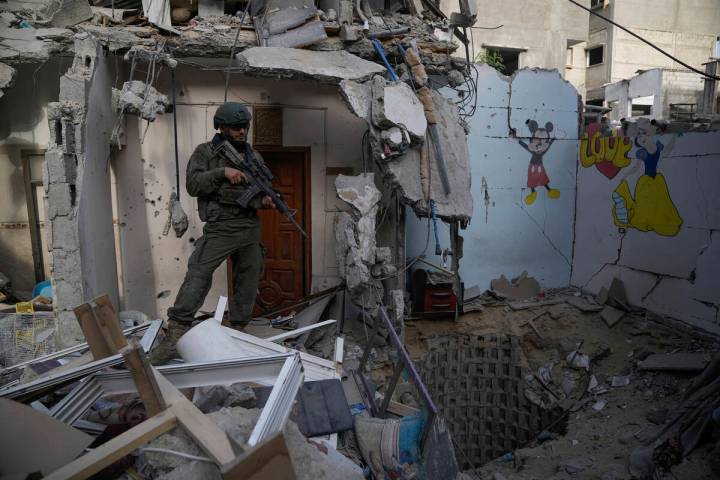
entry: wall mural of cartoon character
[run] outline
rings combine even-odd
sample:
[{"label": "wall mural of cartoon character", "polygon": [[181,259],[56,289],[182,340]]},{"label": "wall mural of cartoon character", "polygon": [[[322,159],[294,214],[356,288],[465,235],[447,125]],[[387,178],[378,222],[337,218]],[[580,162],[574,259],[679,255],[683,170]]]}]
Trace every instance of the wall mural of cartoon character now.
[{"label": "wall mural of cartoon character", "polygon": [[531,133],[531,138],[527,144],[521,139],[517,138],[515,130],[512,131],[512,137],[518,139],[519,144],[532,154],[528,168],[527,187],[531,189],[531,193],[525,197],[525,203],[531,206],[535,201],[537,197],[536,187],[545,187],[549,198],[556,199],[560,197],[560,191],[550,187],[550,180],[545,169],[543,162],[543,158],[556,138],[549,137],[554,128],[552,122],[547,122],[544,128],[540,128],[535,120],[528,119],[526,123]]},{"label": "wall mural of cartoon character", "polygon": [[[615,224],[621,228],[634,228],[643,232],[653,231],[660,235],[667,236],[674,236],[678,234],[683,221],[671,199],[664,175],[658,171],[658,165],[663,155],[667,155],[674,147],[676,137],[674,136],[664,143],[655,126],[643,119],[636,124],[637,132],[634,136],[636,149],[635,154],[637,161],[627,172],[618,186],[612,193],[612,199],[614,203],[612,212]],[[645,167],[644,172],[637,181],[635,185],[634,195],[631,193],[627,178],[638,171],[641,166]]]}]

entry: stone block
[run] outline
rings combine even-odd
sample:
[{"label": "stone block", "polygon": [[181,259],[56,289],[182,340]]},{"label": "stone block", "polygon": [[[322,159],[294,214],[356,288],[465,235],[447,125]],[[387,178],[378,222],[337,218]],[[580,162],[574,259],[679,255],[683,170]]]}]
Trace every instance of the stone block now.
[{"label": "stone block", "polygon": [[79,246],[78,224],[75,218],[70,216],[64,217],[56,217],[52,222],[51,235],[52,239],[51,243],[53,250],[77,250]]},{"label": "stone block", "polygon": [[76,159],[74,155],[65,154],[59,150],[48,150],[45,155],[45,160],[44,164],[47,171],[47,178],[45,184],[47,185],[55,183],[75,183],[77,176],[77,170]]}]

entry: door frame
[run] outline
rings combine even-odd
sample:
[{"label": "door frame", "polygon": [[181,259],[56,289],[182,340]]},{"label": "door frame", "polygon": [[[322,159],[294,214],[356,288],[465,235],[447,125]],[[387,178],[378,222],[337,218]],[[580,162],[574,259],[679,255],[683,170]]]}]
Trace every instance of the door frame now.
[{"label": "door frame", "polygon": [[[32,176],[30,160],[30,156],[37,155],[45,155],[46,149],[37,149],[20,149],[27,208],[29,229],[30,233],[34,272],[36,284],[45,279],[44,264],[42,252],[42,232],[38,217],[38,210],[45,207],[38,205],[34,190],[35,186],[43,186],[43,180],[32,180]],[[47,218],[47,222],[51,221]]]}]

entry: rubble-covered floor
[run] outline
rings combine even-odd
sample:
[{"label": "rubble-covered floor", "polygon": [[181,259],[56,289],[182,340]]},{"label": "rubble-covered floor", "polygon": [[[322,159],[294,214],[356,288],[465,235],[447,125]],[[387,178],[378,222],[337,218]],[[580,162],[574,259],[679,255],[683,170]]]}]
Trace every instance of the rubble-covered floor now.
[{"label": "rubble-covered floor", "polygon": [[[429,340],[435,337],[458,333],[470,336],[492,333],[518,336],[529,371],[533,372],[552,363],[551,386],[558,387],[566,373],[589,379],[593,374],[598,382],[597,393],[579,392],[588,383],[578,382],[574,393],[570,394],[567,433],[541,443],[536,440],[505,457],[505,461],[493,461],[477,469],[464,472],[463,480],[478,479],[555,479],[576,478],[609,480],[633,478],[628,471],[628,454],[672,417],[673,409],[682,401],[684,392],[695,373],[639,371],[637,362],[654,353],[685,352],[705,352],[711,355],[720,351],[720,344],[717,340],[648,319],[644,313],[628,314],[611,329],[605,324],[598,313],[585,313],[564,302],[550,306],[543,306],[515,311],[506,305],[485,306],[482,310],[464,314],[458,320],[415,320],[406,322],[405,339],[410,355],[420,363],[429,350]],[[659,478],[697,479],[714,478],[708,463],[714,443],[707,443],[669,473]],[[587,374],[569,369],[565,357],[584,339],[581,350],[590,356],[590,369]],[[629,384],[621,387],[610,386],[613,377],[629,376]],[[539,337],[529,325],[520,325],[544,311],[549,312],[532,320],[543,338]],[[605,401],[604,409],[597,411],[592,407]]]}]

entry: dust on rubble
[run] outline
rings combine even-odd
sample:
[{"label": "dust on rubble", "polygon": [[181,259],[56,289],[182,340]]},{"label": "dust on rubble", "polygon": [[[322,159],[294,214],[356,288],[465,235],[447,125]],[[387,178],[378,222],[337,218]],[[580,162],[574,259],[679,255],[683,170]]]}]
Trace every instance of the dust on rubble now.
[{"label": "dust on rubble", "polygon": [[[424,320],[406,321],[405,342],[410,356],[418,362],[429,350],[428,338],[456,333],[472,335],[496,333],[520,337],[524,357],[531,373],[552,362],[553,378],[562,378],[562,371],[570,370],[565,358],[582,342],[582,351],[592,359],[588,379],[594,375],[599,387],[591,393],[581,391],[569,409],[567,435],[558,435],[542,444],[536,441],[506,457],[507,462],[494,461],[458,477],[464,479],[556,479],[575,478],[608,480],[633,478],[627,470],[628,454],[667,422],[675,407],[681,402],[683,391],[695,373],[674,373],[640,371],[635,364],[651,354],[677,351],[714,353],[720,350],[720,344],[715,340],[685,329],[655,322],[644,313],[628,313],[614,328],[609,328],[597,313],[585,313],[566,303],[514,311],[506,306],[485,306],[482,311],[464,314],[457,320]],[[673,468],[666,478],[693,479],[713,479],[707,460],[711,444],[693,453],[681,464]],[[629,384],[612,388],[612,377],[629,376]],[[542,338],[526,323],[530,318]]]}]

